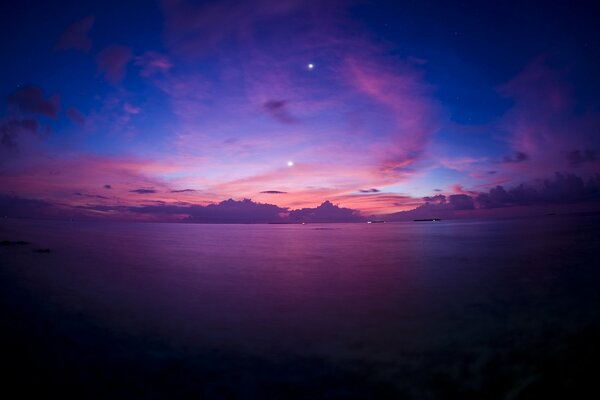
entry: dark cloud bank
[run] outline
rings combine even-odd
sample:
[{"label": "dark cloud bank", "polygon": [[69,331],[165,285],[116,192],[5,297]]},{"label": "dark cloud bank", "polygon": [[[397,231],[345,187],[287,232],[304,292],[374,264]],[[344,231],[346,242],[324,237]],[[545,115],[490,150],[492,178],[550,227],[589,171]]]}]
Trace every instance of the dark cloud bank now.
[{"label": "dark cloud bank", "polygon": [[57,94],[47,97],[39,87],[28,85],[19,88],[9,95],[7,99],[7,114],[0,119],[0,150],[10,148],[18,148],[22,137],[31,136],[36,136],[40,137],[49,132],[48,126],[43,130],[38,118],[45,118],[56,119],[60,111],[60,99]]},{"label": "dark cloud bank", "polygon": [[[71,218],[148,219],[160,221],[176,221],[202,223],[303,223],[364,222],[369,218],[352,209],[344,208],[327,201],[317,207],[292,210],[275,205],[258,203],[248,199],[237,201],[231,199],[205,206],[181,202],[171,203],[158,202],[146,205],[134,206],[91,204],[80,206],[71,206],[63,204],[54,204],[41,200],[26,199],[14,196],[0,196],[0,216],[28,218]],[[572,205],[571,210],[578,211],[577,205],[586,204],[595,205],[600,211],[600,173],[585,179],[575,175],[565,174],[556,174],[553,178],[520,185],[509,189],[499,186],[472,196],[464,194],[455,194],[447,196],[440,194],[423,198],[424,203],[413,210],[391,214],[383,217],[389,221],[398,221],[422,218],[456,218],[481,215],[481,211],[500,210],[511,210],[518,207],[560,205]],[[105,196],[76,193],[81,197],[106,200]],[[154,189],[138,189],[132,191],[138,193],[153,193]]]},{"label": "dark cloud bank", "polygon": [[[477,211],[481,214],[494,215],[492,210],[509,209],[520,207],[546,206],[579,205],[586,203],[592,203],[597,204],[600,210],[600,174],[592,175],[587,180],[575,175],[556,173],[553,178],[519,185],[508,189],[498,185],[487,192],[481,192],[475,195],[458,194],[446,196],[441,194],[423,198],[424,204],[411,211],[395,213],[389,216],[389,220],[404,220],[416,218],[445,218],[468,217],[471,211]],[[573,206],[572,211],[578,211],[577,207]]]}]

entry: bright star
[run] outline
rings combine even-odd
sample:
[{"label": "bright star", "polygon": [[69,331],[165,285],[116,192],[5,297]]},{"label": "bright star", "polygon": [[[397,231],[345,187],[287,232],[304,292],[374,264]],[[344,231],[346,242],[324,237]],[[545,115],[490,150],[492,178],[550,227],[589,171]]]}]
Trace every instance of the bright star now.
[{"label": "bright star", "polygon": [[288,167],[292,167],[294,165],[293,161],[288,161],[287,164]]},{"label": "bright star", "polygon": [[314,68],[314,64],[310,63],[309,63],[307,67],[308,67],[308,69],[312,70]]}]

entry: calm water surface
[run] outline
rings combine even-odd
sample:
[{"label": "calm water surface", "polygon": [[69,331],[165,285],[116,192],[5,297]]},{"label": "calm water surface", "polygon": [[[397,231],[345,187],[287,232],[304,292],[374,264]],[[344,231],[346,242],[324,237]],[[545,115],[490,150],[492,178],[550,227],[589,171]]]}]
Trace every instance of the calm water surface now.
[{"label": "calm water surface", "polygon": [[[34,300],[57,336],[78,336],[77,328],[52,327],[52,319],[84,320],[111,336],[131,338],[136,344],[147,340],[164,345],[183,358],[202,359],[203,354],[227,354],[224,360],[255,360],[285,367],[317,359],[330,376],[345,376],[359,370],[367,380],[414,393],[415,389],[401,377],[435,374],[445,377],[461,390],[481,390],[481,377],[490,361],[530,346],[550,346],[598,321],[600,246],[600,216],[556,216],[515,220],[415,222],[378,224],[224,225],[76,222],[1,220],[0,239],[27,240],[32,245],[0,247],[3,286],[18,287]],[[224,384],[236,398],[268,397],[262,386],[257,388],[251,367],[239,377],[230,377]],[[273,379],[299,388],[315,383],[311,372],[296,371]],[[529,374],[506,385],[502,397],[528,384]],[[40,247],[53,249],[50,254],[38,254],[31,250]],[[314,395],[329,387],[326,378]],[[270,371],[260,378],[264,382],[277,373]],[[135,351],[154,351],[150,347]]]}]

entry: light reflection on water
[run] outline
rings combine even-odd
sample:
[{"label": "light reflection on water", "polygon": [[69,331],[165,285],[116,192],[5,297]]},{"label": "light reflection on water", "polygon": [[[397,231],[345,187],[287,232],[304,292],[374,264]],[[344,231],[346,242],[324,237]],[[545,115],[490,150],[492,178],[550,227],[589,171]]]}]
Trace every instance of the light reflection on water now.
[{"label": "light reflection on water", "polygon": [[2,238],[27,240],[53,250],[49,255],[36,254],[27,249],[1,249],[20,282],[51,308],[88,316],[114,331],[157,337],[174,345],[189,348],[213,348],[265,357],[322,357],[332,360],[362,360],[393,362],[449,348],[469,353],[497,338],[544,334],[540,327],[572,330],[596,317],[598,273],[592,267],[600,264],[600,217],[556,217],[493,221],[448,221],[416,223],[309,225],[220,225],[30,221],[4,220],[0,226]]}]

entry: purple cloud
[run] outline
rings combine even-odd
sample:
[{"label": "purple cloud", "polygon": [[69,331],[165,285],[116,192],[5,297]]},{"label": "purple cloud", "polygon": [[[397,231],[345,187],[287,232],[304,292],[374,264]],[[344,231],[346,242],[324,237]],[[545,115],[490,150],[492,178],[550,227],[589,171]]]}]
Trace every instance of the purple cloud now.
[{"label": "purple cloud", "polygon": [[504,156],[503,158],[503,162],[506,163],[518,163],[529,160],[529,156],[526,153],[519,151],[512,156]]},{"label": "purple cloud", "polygon": [[80,197],[93,198],[101,199],[106,200],[111,198],[105,196],[99,195],[94,195],[78,192],[77,192],[73,194]]},{"label": "purple cloud", "polygon": [[474,201],[472,197],[468,195],[464,194],[456,194],[448,196],[448,203],[453,210],[471,210],[475,208]]},{"label": "purple cloud", "polygon": [[66,114],[71,121],[76,124],[81,126],[85,124],[86,119],[84,115],[78,110],[74,107],[71,107],[66,110]]},{"label": "purple cloud", "polygon": [[265,194],[285,194],[288,192],[282,191],[272,190],[268,190],[266,191],[262,191],[258,193]]},{"label": "purple cloud", "polygon": [[192,189],[183,189],[181,190],[172,190],[169,192],[174,193],[182,193],[191,192],[195,192],[198,190]]},{"label": "purple cloud", "polygon": [[578,176],[570,174],[562,174],[558,173],[551,179],[546,179],[526,184],[522,184],[506,190],[503,186],[497,186],[486,193],[481,193],[477,196],[476,201],[480,208],[493,208],[526,205],[571,203],[600,200],[600,174],[596,174],[588,178],[587,181]]},{"label": "purple cloud", "polygon": [[96,59],[98,67],[98,72],[103,75],[108,82],[114,85],[122,81],[126,73],[126,68],[132,57],[132,52],[130,48],[126,46],[116,45],[111,45],[103,50],[97,55]]},{"label": "purple cloud", "polygon": [[10,119],[0,123],[0,143],[5,147],[17,147],[18,141],[18,137],[22,134],[37,134],[39,127],[38,121],[34,119]]},{"label": "purple cloud", "polygon": [[306,222],[310,223],[331,222],[359,222],[365,219],[355,210],[347,208],[343,208],[333,204],[329,201],[325,201],[319,206],[315,208],[302,208],[304,209],[290,211],[289,216],[289,220],[293,222]]},{"label": "purple cloud", "polygon": [[574,150],[568,153],[567,158],[571,166],[578,167],[583,164],[593,162],[598,160],[597,155],[595,151],[591,149],[584,150]]},{"label": "purple cloud", "polygon": [[296,122],[295,118],[290,114],[287,108],[288,101],[282,100],[271,100],[263,103],[263,108],[274,118],[280,122],[284,123],[289,124]]},{"label": "purple cloud", "polygon": [[88,35],[88,34],[94,23],[94,16],[89,16],[70,25],[59,38],[54,48],[56,50],[66,50],[71,49],[80,50],[84,52],[89,52],[92,47],[92,42]]},{"label": "purple cloud", "polygon": [[18,89],[8,96],[8,102],[9,108],[14,112],[45,116],[53,118],[57,118],[60,107],[60,100],[57,94],[47,98],[45,97],[41,88],[34,86],[25,86]]},{"label": "purple cloud", "polygon": [[143,55],[136,57],[135,61],[135,65],[141,67],[140,75],[146,78],[150,78],[156,75],[163,74],[167,73],[172,67],[172,64],[168,57],[157,52],[151,51],[146,51]]},{"label": "purple cloud", "polygon": [[140,188],[138,189],[130,190],[131,193],[145,194],[149,194],[156,193],[158,192],[154,189],[152,188]]}]

